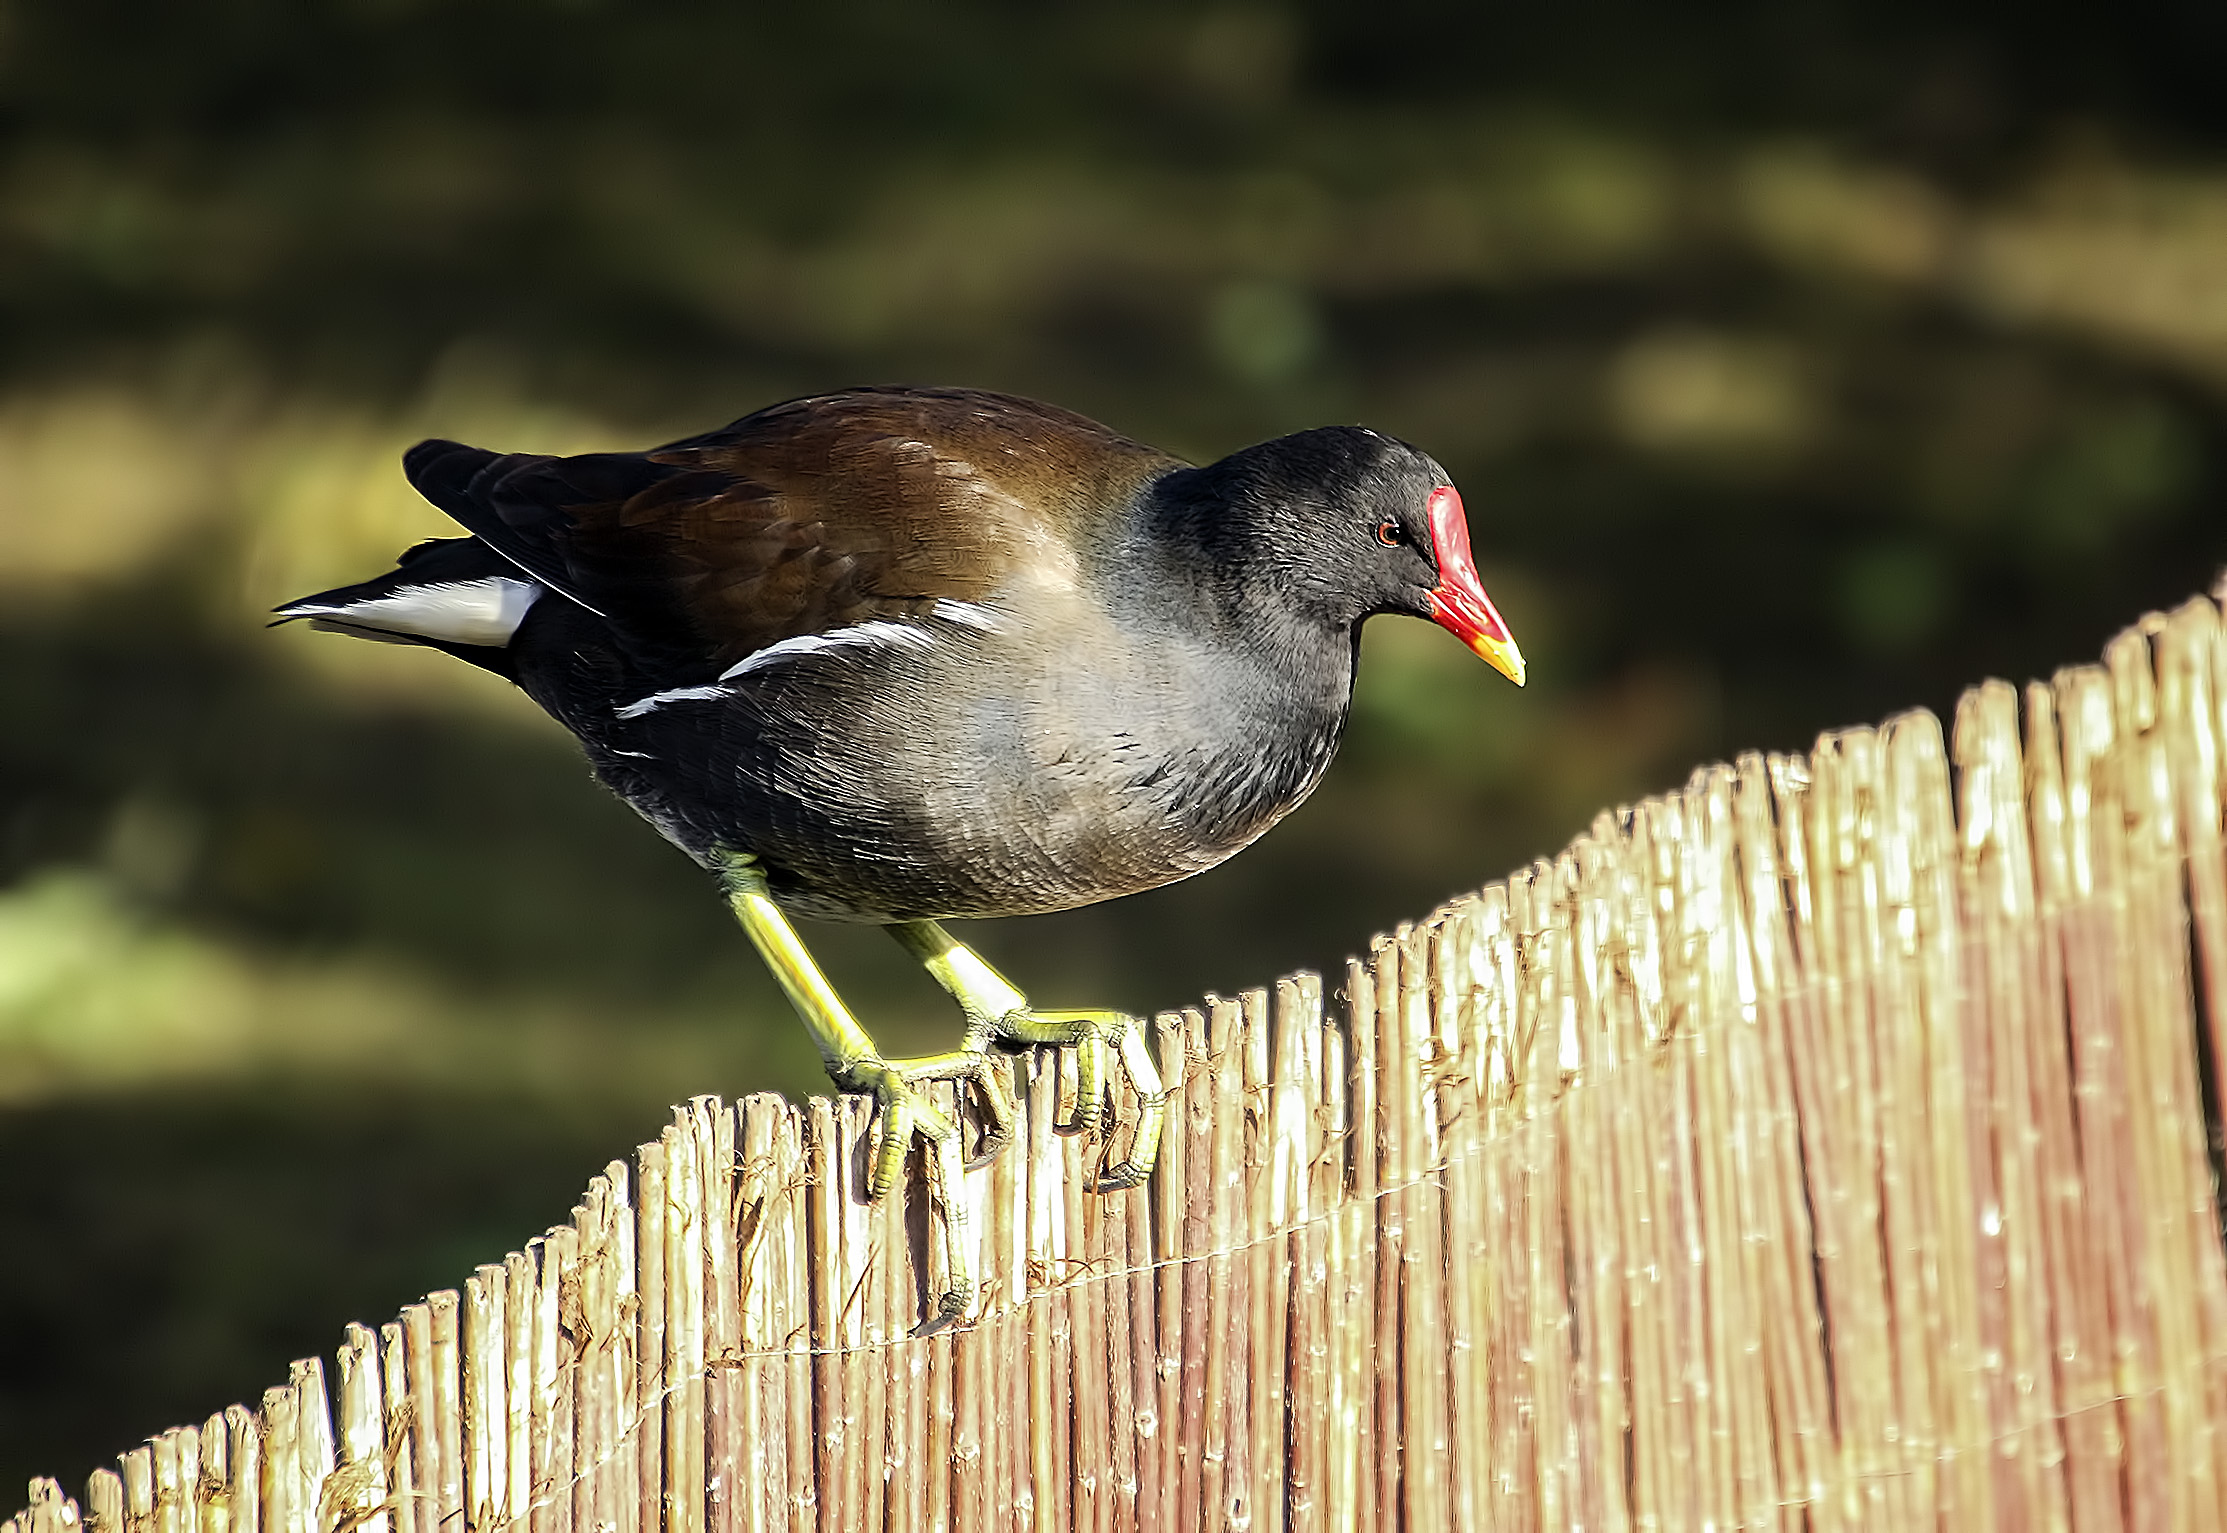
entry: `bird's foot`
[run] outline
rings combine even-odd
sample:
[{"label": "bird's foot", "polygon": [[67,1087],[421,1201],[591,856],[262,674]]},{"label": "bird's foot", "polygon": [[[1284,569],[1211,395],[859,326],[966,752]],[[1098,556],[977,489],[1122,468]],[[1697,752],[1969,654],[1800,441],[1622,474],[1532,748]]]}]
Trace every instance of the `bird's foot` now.
[{"label": "bird's foot", "polygon": [[[980,1049],[965,1048],[951,1053],[887,1061],[872,1055],[829,1070],[839,1090],[875,1096],[879,1111],[879,1136],[868,1181],[868,1197],[878,1200],[896,1185],[902,1173],[904,1155],[916,1133],[941,1155],[948,1147],[953,1165],[962,1170],[992,1159],[1011,1139],[1016,1110],[1009,1091],[1004,1063]],[[981,1112],[982,1138],[973,1158],[965,1158],[961,1146],[961,1123],[931,1103],[920,1086],[947,1081],[957,1084],[962,1119],[970,1085]],[[947,1198],[957,1190],[955,1182],[944,1190]]]},{"label": "bird's foot", "polygon": [[[867,1193],[875,1200],[885,1196],[901,1177],[905,1155],[916,1135],[928,1141],[934,1157],[933,1198],[943,1217],[945,1282],[932,1301],[931,1327],[962,1317],[974,1293],[967,1234],[969,1215],[963,1187],[964,1159],[957,1119],[964,1114],[966,1083],[971,1082],[982,1100],[991,1138],[1001,1143],[1009,1136],[1015,1111],[995,1061],[977,1051],[889,1062],[838,997],[772,899],[762,864],[749,854],[721,848],[715,859],[732,911],[805,1022],[839,1090],[873,1095],[879,1107],[880,1137],[869,1168]],[[931,1102],[922,1087],[936,1081],[960,1082],[959,1114],[947,1114]]]},{"label": "bird's foot", "polygon": [[958,1105],[963,1115],[967,1087],[971,1084],[980,1102],[991,1154],[1010,1137],[1015,1110],[1003,1080],[1003,1063],[981,1053],[963,1051],[914,1059],[887,1060],[871,1055],[829,1069],[839,1090],[875,1097],[879,1130],[868,1173],[867,1194],[872,1201],[886,1196],[902,1177],[905,1157],[916,1135],[928,1145],[935,1169],[931,1193],[944,1225],[944,1283],[931,1299],[931,1312],[921,1331],[930,1331],[963,1318],[971,1302],[975,1287],[967,1253],[970,1215],[962,1182],[968,1163],[961,1144],[961,1122],[931,1102],[924,1086],[950,1080],[960,1089]]},{"label": "bird's foot", "polygon": [[[1052,1047],[1073,1049],[1076,1063],[1076,1095],[1071,1119],[1061,1127],[1097,1140],[1110,1138],[1114,1114],[1113,1080],[1107,1065],[1117,1059],[1139,1095],[1139,1114],[1124,1157],[1101,1171],[1096,1186],[1101,1192],[1135,1187],[1147,1179],[1157,1158],[1167,1096],[1136,1019],[1122,1012],[1103,1010],[1041,1011],[1020,1007],[971,1023],[965,1040],[970,1049],[981,1050],[993,1042],[1013,1048]],[[998,1147],[985,1143],[984,1159]]]},{"label": "bird's foot", "polygon": [[[1141,1109],[1125,1155],[1099,1175],[1097,1190],[1108,1191],[1137,1186],[1149,1176],[1158,1153],[1167,1095],[1137,1019],[1109,1010],[1045,1011],[1030,1006],[1026,996],[986,961],[931,920],[892,925],[891,933],[959,1004],[967,1020],[963,1051],[985,1057],[992,1046],[1072,1048],[1076,1053],[1077,1097],[1069,1127],[1102,1141],[1108,1134],[1112,1097],[1109,1061],[1117,1059],[1138,1094]],[[984,1148],[985,1158],[1003,1144],[1003,1135],[994,1130]]]}]

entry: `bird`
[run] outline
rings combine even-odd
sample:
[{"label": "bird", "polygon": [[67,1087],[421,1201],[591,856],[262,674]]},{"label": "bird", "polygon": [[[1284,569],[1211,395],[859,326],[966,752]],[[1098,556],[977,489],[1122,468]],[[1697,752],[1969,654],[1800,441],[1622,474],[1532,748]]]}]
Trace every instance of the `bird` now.
[{"label": "bird", "polygon": [[[971,1300],[959,1175],[1007,1143],[1016,1117],[1002,1051],[1047,1046],[1074,1050],[1076,1098],[1068,1127],[1108,1140],[1096,1186],[1108,1192],[1145,1181],[1156,1158],[1166,1095],[1138,1019],[1112,1010],[1044,1011],[941,923],[1062,911],[1158,887],[1217,866],[1298,807],[1329,769],[1348,719],[1362,623],[1385,613],[1434,620],[1520,687],[1526,664],[1475,569],[1463,500],[1438,462],[1402,440],[1358,425],[1300,430],[1195,466],[1060,407],[981,389],[883,386],[796,397],[650,451],[549,456],[426,440],[403,455],[404,476],[465,534],[418,543],[386,574],[278,606],[274,621],[437,650],[509,679],[578,740],[596,777],[708,873],[811,1033],[834,1084],[879,1104],[867,1194],[888,1193],[916,1136],[926,1142],[947,1240],[938,1320],[961,1316]],[[883,925],[957,1002],[965,1022],[959,1049],[916,1059],[887,1059],[810,956],[792,918]],[[1139,1096],[1126,1154],[1114,1159],[1108,1120],[1116,1065]],[[959,1132],[970,1104],[980,1125],[971,1158]],[[952,1082],[951,1112],[932,1099],[933,1082]]]}]

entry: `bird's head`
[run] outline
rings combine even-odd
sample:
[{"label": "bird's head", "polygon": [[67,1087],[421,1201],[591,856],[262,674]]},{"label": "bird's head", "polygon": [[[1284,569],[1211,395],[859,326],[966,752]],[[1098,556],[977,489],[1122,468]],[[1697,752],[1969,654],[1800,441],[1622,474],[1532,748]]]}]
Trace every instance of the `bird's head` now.
[{"label": "bird's head", "polygon": [[1525,663],[1511,633],[1487,594],[1473,560],[1463,502],[1444,469],[1425,453],[1366,427],[1325,427],[1285,436],[1243,450],[1201,470],[1191,500],[1201,511],[1200,534],[1232,555],[1226,561],[1251,583],[1268,582],[1301,602],[1320,621],[1351,627],[1380,612],[1424,617],[1445,628],[1520,687],[1525,681]]}]

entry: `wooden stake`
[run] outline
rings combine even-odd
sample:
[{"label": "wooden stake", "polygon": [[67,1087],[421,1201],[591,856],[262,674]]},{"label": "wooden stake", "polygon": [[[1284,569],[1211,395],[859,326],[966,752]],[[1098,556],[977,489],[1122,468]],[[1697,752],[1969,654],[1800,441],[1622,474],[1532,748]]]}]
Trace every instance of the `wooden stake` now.
[{"label": "wooden stake", "polygon": [[[339,1408],[336,1433],[337,1463],[320,1500],[320,1528],[345,1524],[364,1533],[387,1533],[390,1490],[387,1469],[387,1435],[377,1336],[361,1324],[350,1324],[336,1359]],[[192,1533],[198,1519],[180,1518],[179,1533]],[[198,1435],[191,1448],[195,1459],[199,1457]],[[196,1503],[190,1492],[181,1498],[189,1506]]]}]

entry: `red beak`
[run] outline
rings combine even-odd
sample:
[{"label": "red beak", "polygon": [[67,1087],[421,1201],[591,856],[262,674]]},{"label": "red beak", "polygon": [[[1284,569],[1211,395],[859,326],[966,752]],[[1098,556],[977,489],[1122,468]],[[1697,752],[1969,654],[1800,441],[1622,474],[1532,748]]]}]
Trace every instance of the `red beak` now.
[{"label": "red beak", "polygon": [[1463,505],[1458,492],[1448,485],[1433,490],[1427,505],[1436,562],[1441,573],[1441,583],[1430,593],[1433,618],[1519,687],[1525,683],[1525,663],[1508,629],[1486,593],[1473,563]]}]

